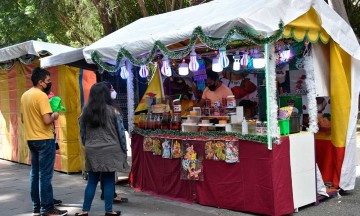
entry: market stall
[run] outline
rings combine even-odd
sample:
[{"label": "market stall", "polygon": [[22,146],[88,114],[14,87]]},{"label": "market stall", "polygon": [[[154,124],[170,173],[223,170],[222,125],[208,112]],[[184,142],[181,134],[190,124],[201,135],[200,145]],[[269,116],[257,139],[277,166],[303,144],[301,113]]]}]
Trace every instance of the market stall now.
[{"label": "market stall", "polygon": [[[26,164],[30,164],[30,153],[24,137],[24,128],[20,118],[20,99],[22,94],[32,86],[30,77],[32,69],[40,66],[40,59],[46,56],[60,54],[63,52],[71,52],[77,49],[61,45],[35,41],[29,41],[0,49],[0,109],[1,113],[0,146],[0,158]],[[59,149],[56,153],[55,166],[55,170],[66,172],[77,172],[81,171],[81,166],[79,154],[79,131],[77,121],[82,105],[87,98],[92,83],[96,82],[95,74],[91,71],[81,69],[63,65],[48,68],[51,74],[52,86],[52,92],[62,99],[61,103],[66,108],[66,112],[61,112],[59,119],[56,123],[57,138],[59,145]]]},{"label": "market stall", "polygon": [[[212,59],[210,70],[220,73],[223,83],[229,82],[233,95],[191,110],[186,115],[181,108],[181,97],[158,103],[164,93],[148,94],[142,100],[149,112],[144,125],[140,118],[137,126],[141,128],[133,130],[133,97],[128,90],[129,128],[133,133],[132,138],[133,166],[130,177],[132,185],[137,189],[158,195],[212,206],[272,215],[290,214],[297,208],[315,202],[318,193],[327,193],[319,187],[331,181],[331,187],[353,190],[355,182],[355,142],[354,138],[359,87],[353,84],[359,81],[360,48],[352,29],[323,1],[291,1],[286,5],[280,1],[246,1],[241,4],[234,0],[214,1],[209,3],[138,20],[84,49],[85,59],[98,65],[108,71],[125,74],[131,91],[135,71],[142,77],[149,77],[150,82],[164,83],[159,75],[173,77],[177,86],[184,81],[175,78],[191,76],[198,86],[204,86],[205,78],[201,79],[208,69],[206,59]],[[158,69],[148,71],[149,62],[159,63]],[[325,181],[316,172],[316,161]],[[237,160],[230,162],[225,159],[234,155]],[[323,140],[322,151],[315,151],[315,139],[317,150]],[[172,110],[172,120],[164,120],[169,118],[168,110]],[[131,70],[131,65],[139,67],[140,71]],[[331,110],[325,108],[331,101]],[[316,178],[320,181],[316,190]],[[260,64],[255,59],[263,58]],[[234,97],[236,102],[229,106]],[[186,120],[180,120],[185,115]]]}]

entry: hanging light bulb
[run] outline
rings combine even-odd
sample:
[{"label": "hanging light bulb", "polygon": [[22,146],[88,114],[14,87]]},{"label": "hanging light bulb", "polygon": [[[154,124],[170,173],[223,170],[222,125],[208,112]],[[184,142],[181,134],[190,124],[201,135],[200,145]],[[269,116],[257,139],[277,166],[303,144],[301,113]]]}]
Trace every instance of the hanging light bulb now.
[{"label": "hanging light bulb", "polygon": [[240,61],[241,66],[244,68],[246,68],[248,63],[248,52],[245,52],[242,56],[241,60]]},{"label": "hanging light bulb", "polygon": [[139,73],[140,77],[145,78],[147,77],[149,73],[146,65],[144,64],[145,65],[141,65],[140,68]]},{"label": "hanging light bulb", "polygon": [[129,73],[126,67],[125,60],[122,60],[120,64],[120,70],[121,68],[120,75],[122,79],[127,79],[129,75]]},{"label": "hanging light bulb", "polygon": [[170,77],[172,74],[171,67],[169,63],[169,60],[167,56],[164,56],[162,60],[162,62],[161,73],[165,76]]},{"label": "hanging light bulb", "polygon": [[289,60],[291,56],[291,54],[290,45],[286,45],[286,48],[282,51],[281,56],[283,62],[285,62]]},{"label": "hanging light bulb", "polygon": [[236,51],[235,55],[233,57],[234,60],[233,65],[233,70],[237,71],[240,70],[240,64],[241,56],[239,55],[239,51]]},{"label": "hanging light bulb", "polygon": [[189,66],[185,61],[185,60],[184,58],[182,62],[179,66],[178,71],[179,75],[184,76],[188,75],[189,73]]},{"label": "hanging light bulb", "polygon": [[214,59],[213,57],[212,64],[212,71],[217,72],[222,72],[223,70],[223,68],[221,64],[220,63],[220,55],[217,55]]},{"label": "hanging light bulb", "polygon": [[253,67],[258,69],[259,68],[264,68],[266,63],[264,58],[253,58]]},{"label": "hanging light bulb", "polygon": [[226,49],[225,47],[221,47],[219,50],[219,55],[220,55],[219,59],[220,61],[220,65],[223,67],[221,68],[225,68],[228,67],[229,63],[229,60],[226,54]]},{"label": "hanging light bulb", "polygon": [[190,54],[190,58],[189,67],[190,71],[195,72],[193,71],[198,71],[199,67],[199,64],[197,60],[197,55],[194,48],[193,48],[191,53]]},{"label": "hanging light bulb", "polygon": [[252,58],[252,64],[253,68],[257,68],[256,69],[260,68],[264,68],[266,63],[264,58],[264,54],[258,51],[260,50],[256,49],[254,51],[253,49]]}]

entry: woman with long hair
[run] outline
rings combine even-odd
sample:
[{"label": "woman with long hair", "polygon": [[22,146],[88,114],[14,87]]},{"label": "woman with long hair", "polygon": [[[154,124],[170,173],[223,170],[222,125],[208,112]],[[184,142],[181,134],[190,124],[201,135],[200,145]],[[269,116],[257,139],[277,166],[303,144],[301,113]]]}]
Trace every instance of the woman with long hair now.
[{"label": "woman with long hair", "polygon": [[126,144],[125,134],[122,120],[119,114],[113,107],[109,88],[103,83],[95,83],[90,90],[89,100],[82,113],[79,119],[81,136],[82,142],[85,146],[86,164],[86,169],[89,173],[89,177],[85,192],[82,213],[76,213],[77,216],[83,215],[87,216],[90,210],[92,201],[94,197],[97,185],[101,175],[104,183],[105,216],[114,215],[121,215],[121,211],[113,211],[112,206],[114,191],[114,182],[115,172],[123,172],[127,171],[129,167],[127,163]]}]

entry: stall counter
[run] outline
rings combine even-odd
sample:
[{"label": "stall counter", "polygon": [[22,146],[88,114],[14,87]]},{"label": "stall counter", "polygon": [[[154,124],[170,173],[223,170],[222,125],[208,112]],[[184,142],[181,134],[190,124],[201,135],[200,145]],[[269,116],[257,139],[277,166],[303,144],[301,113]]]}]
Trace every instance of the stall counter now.
[{"label": "stall counter", "polygon": [[[204,205],[268,215],[283,215],[293,213],[296,208],[316,201],[315,180],[314,142],[312,133],[300,133],[293,135],[281,137],[281,145],[273,145],[273,150],[268,150],[265,144],[251,141],[239,140],[239,163],[227,163],[223,161],[203,160],[203,181],[183,180],[180,175],[181,165],[181,159],[168,159],[143,150],[144,135],[132,134],[132,169],[130,175],[130,181],[133,188],[154,195],[184,202],[192,203],[194,202]],[[306,163],[302,163],[304,158],[314,158]],[[203,141],[196,143],[193,145],[203,145]],[[301,155],[296,152],[300,151]]]}]

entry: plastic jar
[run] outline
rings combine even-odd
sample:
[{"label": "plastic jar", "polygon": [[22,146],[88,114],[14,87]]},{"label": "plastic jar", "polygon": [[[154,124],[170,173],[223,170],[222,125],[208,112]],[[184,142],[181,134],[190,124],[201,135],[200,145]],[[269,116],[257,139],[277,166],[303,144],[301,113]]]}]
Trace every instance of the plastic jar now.
[{"label": "plastic jar", "polygon": [[234,95],[230,95],[232,96],[227,96],[227,107],[235,107],[236,105],[236,100]]}]

